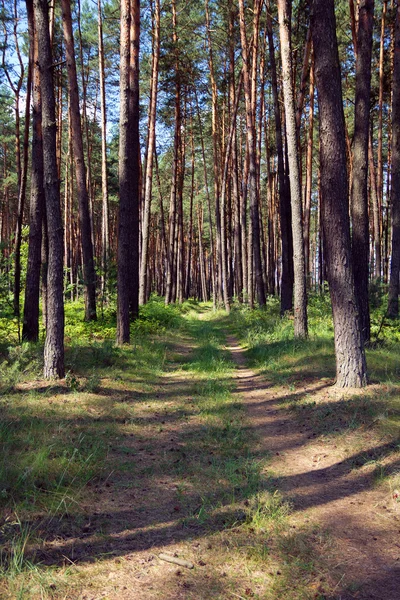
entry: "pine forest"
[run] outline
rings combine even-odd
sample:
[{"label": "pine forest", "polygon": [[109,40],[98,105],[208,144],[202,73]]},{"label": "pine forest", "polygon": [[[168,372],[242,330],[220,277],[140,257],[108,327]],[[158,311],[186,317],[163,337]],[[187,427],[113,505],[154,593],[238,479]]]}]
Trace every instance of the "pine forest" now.
[{"label": "pine forest", "polygon": [[[0,577],[6,598],[224,599],[253,597],[267,599],[399,598],[399,555],[395,533],[400,497],[400,372],[398,367],[400,268],[400,0],[379,0],[0,0],[0,462]],[[346,528],[344,502],[351,492],[367,504],[390,512],[384,524],[364,525],[351,507]],[[368,534],[386,558],[382,567],[371,548],[361,561],[345,548],[346,530],[356,548],[366,548]],[[114,581],[119,557],[131,558],[137,576],[133,584],[120,564],[121,585]],[[77,566],[105,561],[111,579]],[[171,539],[153,529],[172,520]],[[365,471],[345,484],[358,460]],[[331,551],[324,532],[335,531]],[[309,456],[311,478],[302,482]],[[318,539],[307,517],[323,532]],[[139,519],[135,507],[148,506]],[[208,563],[211,575],[198,574]]]}]

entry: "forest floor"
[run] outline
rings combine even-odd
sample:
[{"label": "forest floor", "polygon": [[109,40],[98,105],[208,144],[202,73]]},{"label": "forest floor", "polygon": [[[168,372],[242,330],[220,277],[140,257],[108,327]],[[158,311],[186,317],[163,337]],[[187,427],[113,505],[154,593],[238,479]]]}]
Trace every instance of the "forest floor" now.
[{"label": "forest floor", "polygon": [[[0,598],[21,598],[153,600],[238,599],[398,600],[400,593],[400,485],[399,441],[389,432],[378,429],[386,405],[371,412],[369,407],[398,393],[398,386],[371,385],[364,391],[335,389],[332,379],[302,368],[294,369],[291,378],[283,383],[248,367],[247,351],[232,334],[228,317],[203,309],[190,316],[183,330],[169,334],[160,372],[155,381],[129,371],[117,379],[105,375],[94,392],[82,396],[61,385],[45,399],[51,406],[66,409],[79,429],[92,420],[100,433],[108,437],[108,450],[101,476],[95,476],[86,483],[78,502],[68,506],[62,515],[48,518],[40,511],[24,523],[17,519],[20,531],[29,531],[24,544],[24,560],[30,568],[16,569],[15,578],[5,582]],[[6,520],[0,532],[2,555],[10,549]],[[36,388],[44,382],[20,384],[19,393]],[[185,563],[181,565],[159,558],[162,552]]]}]

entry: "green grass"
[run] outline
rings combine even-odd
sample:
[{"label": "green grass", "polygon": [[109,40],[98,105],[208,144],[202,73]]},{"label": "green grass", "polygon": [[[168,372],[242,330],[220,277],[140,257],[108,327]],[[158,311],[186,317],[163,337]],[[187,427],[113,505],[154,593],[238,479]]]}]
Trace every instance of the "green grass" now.
[{"label": "green grass", "polygon": [[[81,302],[66,305],[66,354],[67,376],[64,382],[42,381],[42,345],[13,345],[10,337],[1,345],[0,462],[0,583],[10,598],[61,598],[67,589],[78,595],[86,576],[60,562],[45,566],[35,550],[53,537],[80,537],[87,520],[83,508],[97,491],[110,484],[115,495],[133,493],[129,508],[140,513],[151,530],[172,527],[172,534],[188,539],[208,540],[212,564],[223,563],[227,574],[212,596],[222,600],[231,592],[264,600],[322,598],[329,587],[329,538],[311,525],[294,529],[291,503],[279,490],[279,479],[269,471],[270,454],[259,450],[240,397],[235,394],[234,365],[224,347],[226,332],[234,330],[245,346],[249,363],[262,372],[268,382],[283,389],[281,402],[301,424],[307,424],[316,437],[357,436],[359,448],[354,469],[371,463],[375,485],[388,485],[393,493],[400,487],[398,476],[386,462],[396,451],[400,423],[398,341],[390,334],[394,324],[388,324],[382,344],[367,350],[371,378],[382,383],[368,392],[337,398],[334,403],[322,401],[303,389],[309,383],[319,379],[322,386],[329,386],[334,376],[332,326],[326,297],[310,299],[310,340],[294,341],[291,317],[280,318],[278,301],[270,300],[266,309],[255,311],[236,306],[229,317],[223,312],[213,312],[211,306],[188,302],[181,306],[165,306],[162,299],[153,298],[141,311],[141,318],[132,325],[132,343],[122,348],[115,347],[115,308],[104,310],[104,320],[85,324]],[[112,516],[104,514],[96,522],[93,559],[105,561],[115,527]],[[167,483],[172,515],[165,506],[167,525],[155,522]],[[381,440],[375,451],[362,450],[363,433]],[[117,525],[129,529],[129,521]]]},{"label": "green grass", "polygon": [[[66,362],[67,374],[64,382],[46,382],[41,379],[43,344],[2,345],[0,357],[1,392],[0,405],[0,504],[1,514],[6,515],[0,522],[0,574],[11,597],[28,597],[25,580],[30,574],[38,582],[43,574],[39,566],[25,554],[29,544],[36,538],[46,522],[63,519],[66,515],[79,513],[81,500],[87,495],[88,486],[107,477],[111,469],[111,456],[115,446],[119,451],[118,457],[130,455],[130,449],[124,448],[121,430],[128,423],[135,427],[135,408],[127,398],[151,395],[154,383],[164,368],[168,342],[160,337],[169,328],[180,331],[183,311],[176,307],[164,307],[162,300],[154,300],[144,308],[140,319],[132,325],[132,345],[118,349],[114,344],[116,324],[114,309],[104,310],[104,318],[93,323],[83,322],[83,305],[79,302],[66,304]],[[15,342],[14,336],[2,327],[1,334],[11,342]],[[49,587],[44,597],[52,591]]]},{"label": "green grass", "polygon": [[[236,305],[229,320],[245,347],[249,364],[261,371],[268,381],[275,385],[284,385],[293,393],[300,386],[308,381],[319,380],[322,386],[334,382],[335,366],[331,313],[328,294],[321,296],[311,296],[309,300],[309,340],[294,340],[293,335],[293,320],[288,316],[281,318],[279,314],[279,305],[277,299],[270,299],[266,308],[253,311]],[[400,369],[398,357],[400,352],[399,332],[398,321],[385,320],[385,326],[381,331],[379,344],[374,343],[384,312],[383,303],[372,311],[371,316],[372,341],[366,352],[370,382],[382,386],[368,397],[362,398],[355,395],[332,407],[311,405],[307,394],[296,394],[295,398],[289,402],[293,408],[305,411],[303,415],[313,419],[313,425],[319,429],[323,428],[335,431],[344,427],[355,428],[375,422],[392,435],[400,437]]]}]

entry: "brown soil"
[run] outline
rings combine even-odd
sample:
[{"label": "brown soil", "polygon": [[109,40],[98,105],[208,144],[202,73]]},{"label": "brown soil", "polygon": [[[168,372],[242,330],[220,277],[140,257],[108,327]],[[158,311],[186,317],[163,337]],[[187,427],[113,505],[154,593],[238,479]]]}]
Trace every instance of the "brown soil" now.
[{"label": "brown soil", "polygon": [[[374,466],[370,464],[354,469],[355,457],[353,451],[350,459],[344,438],[339,443],[329,439],[315,439],[313,430],[298,421],[287,407],[288,390],[269,386],[263,378],[246,367],[244,353],[232,336],[227,341],[237,368],[237,391],[247,406],[252,428],[257,432],[260,450],[270,451],[273,457],[268,468],[278,474],[279,488],[290,497],[293,507],[292,523],[297,527],[310,522],[317,524],[330,533],[334,554],[331,560],[333,567],[341,570],[343,576],[335,594],[329,597],[345,600],[352,598],[367,600],[400,600],[400,506],[396,493],[374,486]],[[343,390],[336,390],[329,381],[314,381],[296,389],[297,395],[312,394],[313,400],[334,403],[343,397]],[[363,452],[376,449],[376,437],[363,435]],[[398,454],[385,462],[389,466],[398,468]],[[341,591],[354,587],[355,592]]]}]

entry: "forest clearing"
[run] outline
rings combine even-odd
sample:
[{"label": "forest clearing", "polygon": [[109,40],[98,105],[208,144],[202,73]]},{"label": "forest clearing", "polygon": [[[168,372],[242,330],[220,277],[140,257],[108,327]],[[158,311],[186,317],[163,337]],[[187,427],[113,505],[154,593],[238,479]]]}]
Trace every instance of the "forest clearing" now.
[{"label": "forest clearing", "polygon": [[[276,599],[398,599],[400,550],[399,453],[400,389],[396,333],[393,327],[393,340],[368,351],[372,382],[365,390],[340,390],[332,385],[335,373],[329,302],[317,298],[310,306],[310,340],[294,341],[291,319],[280,319],[278,302],[255,314],[247,309],[213,312],[212,306],[188,302],[182,307],[166,307],[161,300],[152,300],[134,330],[135,344],[120,349],[112,345],[116,318],[100,325],[76,320],[82,306],[69,305],[67,315],[71,323],[67,351],[68,377],[59,383],[40,380],[41,364],[35,348],[25,346],[2,366],[2,387],[8,378],[8,389],[1,402],[1,432],[3,463],[1,474],[1,598],[98,599],[212,599],[243,598]],[[193,563],[193,569],[160,560],[162,553]],[[110,339],[99,337],[106,328]]]}]

